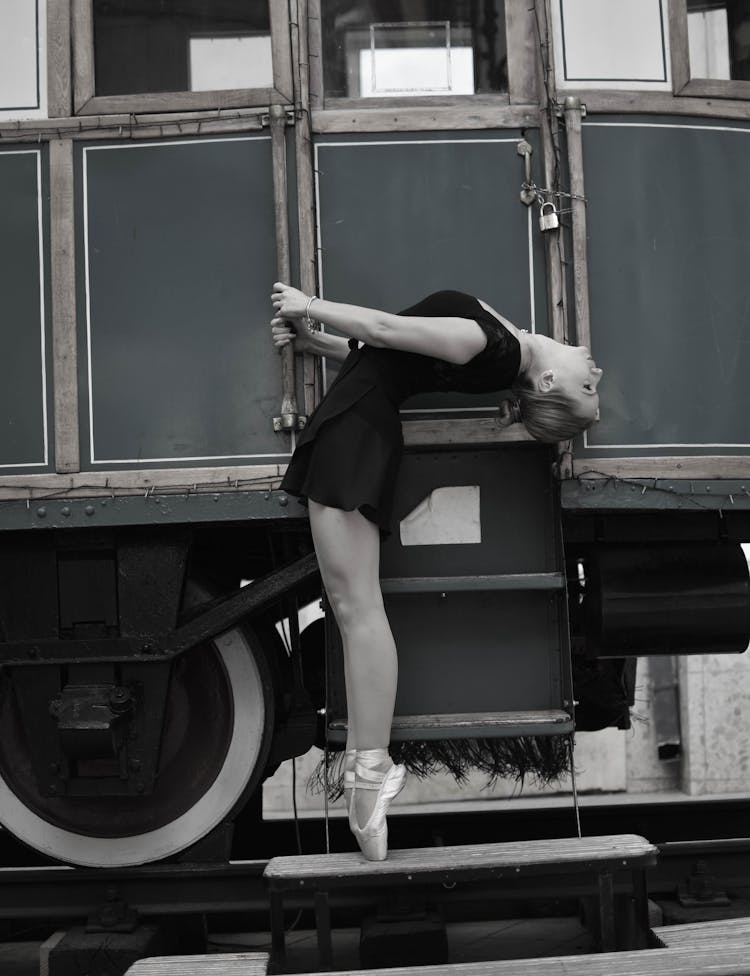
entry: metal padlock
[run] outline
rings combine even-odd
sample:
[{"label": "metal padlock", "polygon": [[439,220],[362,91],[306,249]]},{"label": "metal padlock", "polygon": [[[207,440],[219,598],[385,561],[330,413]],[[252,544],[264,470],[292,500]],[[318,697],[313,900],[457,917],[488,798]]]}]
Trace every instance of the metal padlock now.
[{"label": "metal padlock", "polygon": [[559,219],[553,203],[546,202],[541,205],[541,210],[539,220],[539,225],[542,232],[549,231],[559,227]]}]

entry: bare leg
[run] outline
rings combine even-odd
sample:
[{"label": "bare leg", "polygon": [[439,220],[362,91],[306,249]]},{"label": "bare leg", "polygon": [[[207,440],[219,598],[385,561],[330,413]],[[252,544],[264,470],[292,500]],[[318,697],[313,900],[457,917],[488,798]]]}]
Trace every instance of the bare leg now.
[{"label": "bare leg", "polygon": [[[356,511],[348,512],[309,501],[310,523],[324,585],[342,637],[349,722],[347,749],[370,750],[388,747],[395,700],[397,679],[397,658],[395,644],[384,608],[379,579],[380,540],[378,527]],[[357,791],[357,810],[359,823],[366,822],[375,799],[373,791]]]}]

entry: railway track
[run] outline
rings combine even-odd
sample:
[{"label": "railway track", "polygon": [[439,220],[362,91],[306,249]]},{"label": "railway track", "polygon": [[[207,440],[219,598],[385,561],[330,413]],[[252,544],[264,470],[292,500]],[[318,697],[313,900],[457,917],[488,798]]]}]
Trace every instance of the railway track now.
[{"label": "railway track", "polygon": [[[139,867],[90,869],[43,863],[7,834],[0,834],[0,903],[0,919],[61,919],[84,918],[101,913],[113,918],[119,910],[135,909],[141,916],[240,913],[257,913],[265,919],[268,905],[262,874],[269,856],[294,850],[294,825],[287,821],[255,823],[253,831],[239,829],[233,849],[234,859],[227,863],[159,863]],[[647,873],[651,898],[676,899],[680,892],[709,907],[718,892],[744,893],[750,891],[750,837],[742,836],[747,802],[723,800],[664,804],[593,807],[583,810],[584,833],[592,835],[627,830],[638,832],[659,846],[658,865]],[[393,847],[430,846],[434,844],[479,843],[499,838],[497,812],[392,817]],[[527,839],[570,835],[573,830],[570,809],[552,808],[533,814],[504,812],[500,822],[503,839]],[[323,851],[324,826],[320,820],[304,820],[299,825],[302,848],[307,854]],[[336,819],[329,823],[332,850],[346,850],[351,846],[345,823]],[[451,891],[447,900],[461,914],[472,911],[476,893]],[[333,902],[334,912],[359,908],[359,900],[349,896],[342,903]],[[544,899],[544,889],[532,885],[521,894],[524,899]],[[499,900],[503,894],[489,890],[480,893],[483,906]],[[566,894],[576,897],[575,883]],[[722,836],[708,836],[712,830]]]}]

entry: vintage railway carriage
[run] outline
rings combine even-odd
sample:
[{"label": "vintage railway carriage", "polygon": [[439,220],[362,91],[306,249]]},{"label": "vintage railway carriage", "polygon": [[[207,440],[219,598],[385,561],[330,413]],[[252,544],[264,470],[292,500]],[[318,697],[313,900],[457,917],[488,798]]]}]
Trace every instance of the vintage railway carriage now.
[{"label": "vintage railway carriage", "polygon": [[[310,747],[323,701],[315,630],[299,643],[294,608],[319,596],[303,509],[277,489],[296,436],[327,383],[325,367],[273,351],[268,332],[270,285],[278,277],[333,298],[398,310],[439,287],[479,294],[522,326],[590,346],[606,371],[599,424],[582,439],[552,451],[497,423],[498,398],[432,397],[407,403],[403,420],[408,451],[398,490],[399,530],[383,550],[383,582],[402,653],[395,739],[567,735],[575,726],[569,650],[620,688],[614,709],[583,712],[587,725],[627,723],[622,661],[633,654],[745,649],[748,637],[747,569],[739,544],[750,536],[750,432],[748,310],[750,107],[748,4],[657,0],[403,0],[170,0],[16,0],[0,9],[0,169],[4,374],[0,395],[0,819],[9,831],[53,858],[77,864],[128,865],[170,857],[231,819],[270,768]],[[340,743],[345,723],[334,657],[326,734]],[[273,623],[292,618],[290,650]]]}]

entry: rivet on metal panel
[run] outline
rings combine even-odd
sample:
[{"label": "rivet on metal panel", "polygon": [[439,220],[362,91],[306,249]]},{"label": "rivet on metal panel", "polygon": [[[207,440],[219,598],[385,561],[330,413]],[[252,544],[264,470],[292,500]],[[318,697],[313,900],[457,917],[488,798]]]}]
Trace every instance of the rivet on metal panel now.
[{"label": "rivet on metal panel", "polygon": [[278,500],[278,504],[283,507],[286,507],[288,504],[288,497],[284,495],[281,495]]},{"label": "rivet on metal panel", "polygon": [[90,504],[85,507],[84,511],[87,516],[91,516],[95,514],[95,509],[93,505]]},{"label": "rivet on metal panel", "polygon": [[45,518],[47,514],[47,511],[45,507],[41,507],[37,509],[37,516],[40,518]]}]

